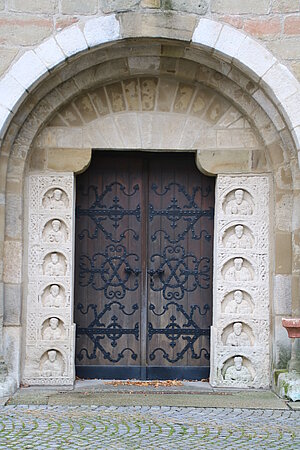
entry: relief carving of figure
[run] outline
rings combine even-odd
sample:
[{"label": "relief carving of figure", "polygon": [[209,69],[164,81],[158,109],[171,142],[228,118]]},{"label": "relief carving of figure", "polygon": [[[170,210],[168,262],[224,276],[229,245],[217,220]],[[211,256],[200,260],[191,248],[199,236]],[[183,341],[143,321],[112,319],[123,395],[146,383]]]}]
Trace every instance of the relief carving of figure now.
[{"label": "relief carving of figure", "polygon": [[228,239],[226,245],[227,248],[239,248],[248,249],[252,247],[252,243],[250,239],[244,232],[244,226],[242,225],[236,225],[234,229],[235,233],[231,236]]},{"label": "relief carving of figure", "polygon": [[59,307],[63,305],[63,301],[64,301],[63,297],[60,292],[60,288],[58,285],[54,284],[52,285],[51,285],[49,290],[49,294],[45,297],[44,306],[51,307]]},{"label": "relief carving of figure", "polygon": [[53,317],[51,318],[50,318],[48,327],[44,330],[43,337],[46,340],[57,340],[61,338],[62,334],[61,330],[59,327],[59,321],[57,318]]},{"label": "relief carving of figure", "polygon": [[52,276],[64,276],[65,272],[65,267],[63,263],[59,261],[59,257],[57,253],[51,253],[50,257],[51,259],[47,264],[45,268],[45,275]]},{"label": "relief carving of figure", "polygon": [[250,271],[247,267],[242,266],[244,262],[243,258],[236,258],[233,260],[234,264],[232,268],[231,266],[227,271],[225,275],[225,280],[228,281],[248,281],[252,279]]},{"label": "relief carving of figure", "polygon": [[244,366],[243,365],[243,358],[237,355],[234,359],[234,365],[231,366],[226,370],[225,377],[224,377],[226,381],[234,381],[240,383],[245,383],[250,382],[252,378],[250,373],[248,369]]},{"label": "relief carving of figure", "polygon": [[250,215],[252,214],[252,210],[251,206],[248,202],[248,201],[244,199],[244,191],[241,189],[237,189],[234,194],[234,199],[228,202],[226,206],[226,214],[235,215]]},{"label": "relief carving of figure", "polygon": [[48,358],[44,363],[42,370],[42,375],[48,377],[57,377],[62,376],[63,369],[62,364],[57,358],[57,351],[55,350],[49,350],[47,353]]},{"label": "relief carving of figure", "polygon": [[231,346],[244,346],[242,345],[248,346],[250,345],[250,341],[249,337],[246,332],[243,331],[243,325],[241,322],[237,322],[233,324],[233,332],[231,332],[228,336],[226,341],[226,345]]},{"label": "relief carving of figure", "polygon": [[46,235],[46,240],[52,243],[60,243],[64,241],[65,241],[65,234],[62,230],[62,224],[60,220],[56,219],[55,219],[51,221],[51,227],[47,230]]},{"label": "relief carving of figure", "polygon": [[233,293],[233,299],[228,303],[226,307],[225,312],[231,314],[235,313],[240,314],[246,314],[251,313],[251,308],[248,303],[244,298],[243,292],[239,290],[238,290]]},{"label": "relief carving of figure", "polygon": [[62,190],[57,188],[56,190],[55,188],[51,196],[50,194],[48,197],[47,207],[51,208],[52,209],[61,209],[66,207],[65,200],[64,202],[63,196],[63,192]]}]

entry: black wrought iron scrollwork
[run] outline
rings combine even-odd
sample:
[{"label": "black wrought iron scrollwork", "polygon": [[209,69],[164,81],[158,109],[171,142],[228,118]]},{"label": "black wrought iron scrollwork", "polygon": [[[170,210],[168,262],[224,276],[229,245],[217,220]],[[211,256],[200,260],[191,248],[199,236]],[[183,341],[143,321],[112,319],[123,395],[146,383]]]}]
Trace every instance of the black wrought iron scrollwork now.
[{"label": "black wrought iron scrollwork", "polygon": [[[168,325],[163,328],[154,328],[151,322],[148,323],[148,330],[149,342],[155,334],[164,335],[169,340],[169,344],[172,349],[175,348],[180,338],[186,342],[186,345],[178,352],[177,352],[175,357],[171,357],[163,347],[158,347],[151,352],[149,356],[150,361],[154,361],[158,352],[162,352],[164,359],[171,363],[175,363],[183,358],[186,352],[190,351],[192,359],[200,359],[203,353],[204,358],[209,359],[209,352],[206,348],[201,348],[199,353],[196,352],[194,347],[197,340],[202,336],[209,336],[210,332],[209,328],[205,329],[200,328],[197,323],[194,316],[197,310],[200,316],[204,316],[208,313],[210,309],[209,305],[204,305],[203,310],[197,305],[192,305],[190,308],[190,313],[186,312],[183,306],[173,301],[172,301],[163,306],[163,311],[158,314],[155,310],[155,306],[151,303],[149,306],[149,310],[156,316],[162,316],[168,312],[173,307],[178,314],[170,316]],[[186,320],[181,327],[178,322],[182,318]]]},{"label": "black wrought iron scrollwork", "polygon": [[[111,244],[106,247],[104,253],[100,252],[96,253],[91,257],[87,255],[81,255],[79,261],[79,286],[84,287],[90,286],[97,291],[103,291],[106,298],[111,299],[120,299],[124,298],[127,291],[133,292],[137,290],[139,286],[139,282],[137,277],[142,271],[137,267],[133,267],[140,259],[138,255],[134,253],[127,253],[126,246],[119,244]],[[132,273],[136,276],[134,282],[130,282]]]},{"label": "black wrought iron scrollwork", "polygon": [[[128,197],[132,197],[140,190],[138,185],[133,186],[131,193],[127,193],[125,186],[118,182],[113,182],[105,187],[101,195],[98,194],[98,187],[91,185],[86,192],[80,193],[84,197],[88,197],[93,194],[94,200],[92,204],[86,209],[80,207],[80,204],[76,209],[76,217],[79,218],[84,216],[89,218],[95,223],[95,231],[91,234],[87,228],[84,229],[79,232],[78,236],[81,241],[85,236],[92,240],[97,238],[100,230],[109,241],[116,243],[120,243],[129,232],[135,240],[139,240],[139,235],[133,228],[126,228],[121,230],[118,237],[113,237],[113,234],[109,230],[111,225],[115,230],[119,228],[123,217],[134,216],[139,223],[140,221],[140,207],[139,203],[134,209],[126,209],[121,206],[119,195],[121,194]],[[114,191],[112,189],[116,189],[120,194],[114,196],[108,205],[105,201],[106,196]]]},{"label": "black wrought iron scrollwork", "polygon": [[[117,347],[119,340],[125,335],[133,335],[135,340],[139,341],[139,324],[137,321],[133,328],[124,328],[120,325],[118,316],[114,312],[105,324],[102,320],[106,314],[116,309],[126,316],[133,316],[139,308],[137,304],[133,304],[131,312],[127,312],[124,305],[117,301],[113,301],[105,305],[103,309],[98,313],[96,304],[89,304],[85,311],[83,304],[78,304],[77,308],[83,315],[87,315],[91,309],[93,313],[93,320],[85,327],[78,327],[76,331],[77,338],[85,335],[93,342],[93,348],[90,353],[86,347],[82,347],[76,355],[77,358],[80,362],[85,357],[91,360],[97,358],[97,349],[102,353],[104,359],[114,363],[118,362],[124,357],[124,353],[128,350],[131,354],[131,359],[136,360],[138,356],[131,348],[127,347],[125,348],[114,357],[112,355],[104,346],[108,341],[113,348]],[[100,343],[104,338],[106,338],[105,343]]]},{"label": "black wrought iron scrollwork", "polygon": [[153,205],[149,203],[149,218],[150,222],[157,216],[166,218],[172,230],[175,230],[180,222],[183,221],[186,225],[185,229],[177,233],[176,237],[172,238],[166,229],[157,229],[151,236],[151,240],[154,242],[157,238],[159,234],[163,234],[168,242],[172,244],[175,244],[183,240],[187,234],[191,231],[193,240],[200,240],[203,236],[206,241],[211,241],[211,235],[207,230],[203,229],[197,234],[195,227],[201,217],[205,217],[213,221],[214,213],[214,209],[211,207],[206,210],[201,209],[195,200],[196,194],[200,192],[201,197],[206,197],[210,194],[211,190],[210,186],[203,190],[201,186],[195,186],[192,190],[192,195],[188,194],[184,186],[174,182],[172,182],[165,186],[163,192],[158,192],[158,186],[152,183],[151,190],[158,196],[162,197],[168,193],[173,186],[177,190],[176,194],[180,193],[184,196],[186,203],[182,205],[178,206],[178,200],[175,195],[171,199],[169,206],[164,209],[155,209]]},{"label": "black wrought iron scrollwork", "polygon": [[[165,300],[181,300],[186,293],[195,291],[197,288],[206,289],[210,288],[210,258],[206,257],[201,257],[198,259],[193,253],[186,253],[184,247],[179,245],[175,246],[170,245],[165,247],[162,254],[156,253],[151,256],[149,261],[158,267],[147,272],[151,275],[150,284],[150,288],[156,292],[161,291]],[[159,275],[156,277],[152,276],[155,274]]]}]

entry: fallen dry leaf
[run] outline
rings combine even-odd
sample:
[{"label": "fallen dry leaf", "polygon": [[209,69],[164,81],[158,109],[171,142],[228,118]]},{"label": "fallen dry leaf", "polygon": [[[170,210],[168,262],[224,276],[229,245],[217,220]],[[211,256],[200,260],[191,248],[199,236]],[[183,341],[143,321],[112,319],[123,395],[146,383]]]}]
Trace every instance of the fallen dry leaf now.
[{"label": "fallen dry leaf", "polygon": [[162,381],[158,380],[150,381],[140,381],[136,380],[120,381],[116,380],[114,381],[105,382],[105,384],[116,386],[138,386],[147,387],[149,386],[157,388],[160,387],[184,386],[183,385],[182,381],[174,380],[168,380]]}]

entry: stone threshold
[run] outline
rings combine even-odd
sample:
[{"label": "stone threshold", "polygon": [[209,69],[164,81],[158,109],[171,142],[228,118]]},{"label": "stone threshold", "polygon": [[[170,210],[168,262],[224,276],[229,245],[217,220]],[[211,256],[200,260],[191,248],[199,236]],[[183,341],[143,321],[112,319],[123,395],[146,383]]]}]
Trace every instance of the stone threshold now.
[{"label": "stone threshold", "polygon": [[74,388],[37,386],[20,388],[5,404],[10,405],[43,405],[54,406],[58,405],[71,406],[78,406],[82,405],[89,406],[153,406],[184,407],[215,408],[287,410],[294,409],[284,400],[278,397],[274,392],[267,390],[258,390],[216,389],[211,387],[209,383],[197,382],[183,382],[183,386],[177,386],[158,388],[151,386],[136,386],[132,385],[116,386],[108,384],[109,380],[80,380],[75,383]]}]

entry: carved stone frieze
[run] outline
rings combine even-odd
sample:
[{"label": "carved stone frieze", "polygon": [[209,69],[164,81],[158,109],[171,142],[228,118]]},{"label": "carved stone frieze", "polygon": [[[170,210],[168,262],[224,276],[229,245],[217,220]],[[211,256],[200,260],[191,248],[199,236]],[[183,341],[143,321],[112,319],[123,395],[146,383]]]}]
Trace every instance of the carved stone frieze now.
[{"label": "carved stone frieze", "polygon": [[215,386],[266,388],[270,386],[269,338],[270,340],[269,293],[269,180],[267,176],[219,176],[217,181],[216,204],[216,224],[214,286],[214,315],[212,331],[212,357],[211,384]]},{"label": "carved stone frieze", "polygon": [[26,340],[26,355],[23,382],[32,385],[44,384],[53,385],[69,385],[74,383],[74,345],[75,327],[72,321],[72,301],[71,297],[73,282],[72,275],[73,227],[72,223],[73,199],[73,174],[59,174],[57,175],[30,175],[29,180],[29,208],[28,279],[27,303]]}]

